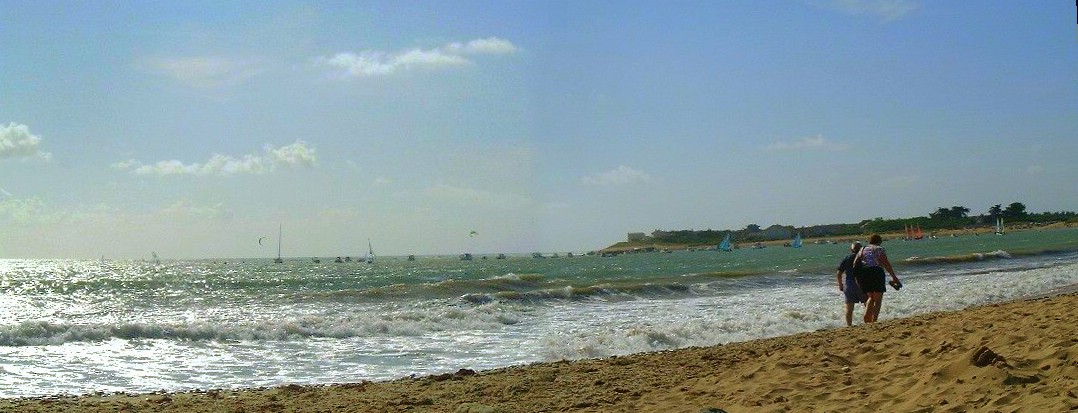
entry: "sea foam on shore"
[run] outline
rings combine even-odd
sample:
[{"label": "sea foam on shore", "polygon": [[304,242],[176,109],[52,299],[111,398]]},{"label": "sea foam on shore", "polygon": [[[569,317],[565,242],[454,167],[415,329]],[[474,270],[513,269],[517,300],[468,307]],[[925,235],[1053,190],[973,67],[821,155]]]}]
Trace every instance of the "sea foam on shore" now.
[{"label": "sea foam on shore", "polygon": [[0,411],[41,412],[234,412],[238,411],[347,412],[521,412],[544,411],[613,412],[700,412],[712,407],[734,412],[807,411],[906,411],[929,412],[985,411],[1072,411],[1078,406],[1078,295],[1065,294],[886,321],[880,323],[715,346],[570,362],[544,363],[479,372],[462,369],[456,373],[385,382],[175,393],[94,395],[0,400]]}]

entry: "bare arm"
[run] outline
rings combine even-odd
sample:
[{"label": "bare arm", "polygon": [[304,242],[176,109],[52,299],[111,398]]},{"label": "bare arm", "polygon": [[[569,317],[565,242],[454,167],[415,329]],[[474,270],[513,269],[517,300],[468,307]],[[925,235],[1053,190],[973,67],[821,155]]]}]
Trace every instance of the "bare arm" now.
[{"label": "bare arm", "polygon": [[879,263],[883,266],[894,281],[899,281],[893,269],[891,264],[888,259],[885,251],[881,251],[879,258]]},{"label": "bare arm", "polygon": [[841,269],[836,272],[836,281],[838,285],[838,287],[840,291],[844,291],[844,284],[842,278],[843,272]]}]

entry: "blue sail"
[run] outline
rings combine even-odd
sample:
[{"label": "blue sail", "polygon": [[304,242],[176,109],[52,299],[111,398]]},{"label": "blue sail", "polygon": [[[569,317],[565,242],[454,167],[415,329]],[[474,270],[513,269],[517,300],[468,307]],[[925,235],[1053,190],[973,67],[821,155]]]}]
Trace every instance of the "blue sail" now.
[{"label": "blue sail", "polygon": [[792,247],[797,248],[801,248],[802,246],[802,241],[801,234],[797,233],[791,245]]},{"label": "blue sail", "polygon": [[727,233],[723,240],[722,241],[718,246],[718,250],[723,251],[731,251],[732,249],[730,237],[730,233]]}]

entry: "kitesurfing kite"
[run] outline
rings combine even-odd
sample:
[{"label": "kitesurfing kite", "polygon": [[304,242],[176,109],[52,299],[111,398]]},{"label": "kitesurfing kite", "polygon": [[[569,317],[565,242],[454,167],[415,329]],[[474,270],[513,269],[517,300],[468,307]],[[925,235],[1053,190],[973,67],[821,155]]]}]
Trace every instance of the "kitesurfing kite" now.
[{"label": "kitesurfing kite", "polygon": [[267,238],[268,237],[262,236],[264,237],[260,237],[258,240],[259,245],[262,246],[263,244],[263,240]]}]

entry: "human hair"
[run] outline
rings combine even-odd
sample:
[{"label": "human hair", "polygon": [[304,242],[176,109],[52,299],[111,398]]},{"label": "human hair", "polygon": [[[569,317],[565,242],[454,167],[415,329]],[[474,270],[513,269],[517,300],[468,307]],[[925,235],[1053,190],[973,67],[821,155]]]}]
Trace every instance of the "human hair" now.
[{"label": "human hair", "polygon": [[874,245],[878,245],[882,244],[883,239],[882,238],[879,234],[874,234],[869,238],[869,243]]},{"label": "human hair", "polygon": [[850,247],[851,252],[856,253],[862,249],[862,243],[858,241],[854,241],[851,245],[851,249]]}]

